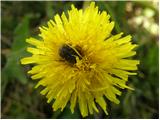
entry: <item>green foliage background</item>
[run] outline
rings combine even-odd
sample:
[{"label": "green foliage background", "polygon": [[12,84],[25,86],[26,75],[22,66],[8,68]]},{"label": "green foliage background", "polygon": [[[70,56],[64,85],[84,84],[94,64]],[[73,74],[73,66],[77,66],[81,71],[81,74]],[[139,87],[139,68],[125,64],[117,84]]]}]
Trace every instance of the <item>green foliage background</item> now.
[{"label": "green foliage background", "polygon": [[[39,32],[38,27],[46,24],[48,20],[52,18],[56,13],[60,14],[64,11],[67,12],[71,4],[75,4],[75,6],[79,8],[84,8],[89,5],[89,2],[71,1],[73,2],[45,2],[41,1],[37,2],[23,2],[13,1],[7,2],[3,1],[1,4],[1,33],[2,31],[1,40],[1,108],[1,112],[2,118],[82,118],[79,111],[79,109],[77,106],[75,113],[71,114],[68,105],[63,112],[58,111],[52,112],[51,105],[46,103],[46,98],[38,93],[42,88],[35,90],[34,87],[36,82],[31,80],[30,77],[26,73],[32,67],[28,65],[24,66],[20,65],[19,59],[30,54],[25,51],[27,44],[24,40],[31,36],[36,37]],[[135,1],[131,2],[120,1],[108,2],[96,2],[96,5],[98,5],[100,10],[105,10],[111,15],[111,19],[115,21],[115,27],[113,33],[114,34],[124,31],[125,35],[130,34],[133,36],[133,42],[138,44],[139,46],[137,49],[137,56],[133,57],[136,59],[140,59],[141,64],[139,66],[138,76],[130,77],[128,83],[135,88],[135,91],[124,90],[123,94],[119,98],[121,102],[118,106],[108,101],[108,111],[110,115],[106,116],[101,109],[99,114],[96,113],[87,117],[88,118],[159,118],[159,80],[158,82],[159,70],[158,66],[159,64],[159,56],[158,52],[159,48],[158,43],[158,34],[153,34],[147,29],[143,27],[142,22],[139,26],[133,23],[129,24],[128,20],[138,16],[136,12],[138,10],[142,11],[139,14],[145,18],[145,10],[148,9],[154,13],[150,18],[153,23],[158,24],[159,12],[153,3],[144,1],[140,2]],[[127,11],[126,7],[128,7],[131,6],[133,10]]]}]

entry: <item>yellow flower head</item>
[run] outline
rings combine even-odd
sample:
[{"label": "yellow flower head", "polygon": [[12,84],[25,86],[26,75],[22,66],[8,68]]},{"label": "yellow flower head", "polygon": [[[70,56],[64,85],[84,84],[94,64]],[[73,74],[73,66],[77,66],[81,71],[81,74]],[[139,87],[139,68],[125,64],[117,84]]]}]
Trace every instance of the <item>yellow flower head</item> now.
[{"label": "yellow flower head", "polygon": [[110,22],[110,17],[105,11],[101,12],[98,11],[98,7],[95,7],[95,3],[92,2],[89,7],[84,10],[81,9],[79,10],[72,5],[70,11],[68,11],[68,18],[64,13],[60,16],[55,14],[54,21],[50,20],[48,23],[48,27],[40,27],[40,32],[39,36],[43,39],[30,38],[25,41],[36,47],[28,47],[27,51],[33,54],[31,57],[22,58],[21,63],[24,64],[35,64],[35,66],[27,73],[32,74],[32,79],[40,79],[36,87],[41,85],[45,87],[41,92],[41,94],[46,95],[49,104],[54,98],[53,109],[54,110],[61,108],[62,111],[65,108],[66,104],[70,102],[70,108],[73,113],[74,109],[77,103],[79,104],[80,111],[83,117],[87,116],[89,113],[93,115],[94,111],[99,112],[96,105],[98,105],[103,109],[106,114],[108,114],[106,108],[107,104],[104,98],[106,98],[118,105],[119,101],[116,97],[116,95],[121,95],[120,89],[126,89],[124,88],[133,89],[126,85],[129,75],[136,75],[136,73],[128,72],[133,70],[137,70],[137,64],[139,64],[139,60],[132,60],[127,58],[137,54],[133,50],[137,45],[131,43],[131,36],[121,37],[122,33],[115,35],[111,35],[111,32],[114,26],[114,22]]}]

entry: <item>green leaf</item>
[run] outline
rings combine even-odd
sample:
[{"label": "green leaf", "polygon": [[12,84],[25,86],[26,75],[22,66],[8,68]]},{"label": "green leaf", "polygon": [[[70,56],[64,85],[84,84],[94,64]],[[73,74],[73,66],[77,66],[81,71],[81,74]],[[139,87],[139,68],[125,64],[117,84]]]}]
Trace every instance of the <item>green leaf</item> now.
[{"label": "green leaf", "polygon": [[49,1],[47,1],[46,4],[46,11],[47,17],[51,19],[51,17],[52,19],[55,14],[55,12],[53,8],[53,2]]},{"label": "green leaf", "polygon": [[29,20],[31,16],[30,15],[26,15],[23,19],[21,23],[17,26],[14,32],[14,40],[12,45],[11,52],[7,57],[7,62],[3,70],[7,76],[9,80],[13,80],[14,79],[18,80],[23,84],[25,84],[27,81],[26,75],[24,73],[20,64],[20,59],[26,55],[27,54],[25,50],[27,46],[27,42],[26,44],[25,40],[29,35]]},{"label": "green leaf", "polygon": [[[5,91],[5,89],[8,83],[8,77],[6,73],[2,70],[1,74],[2,74],[1,80],[2,78],[1,85],[1,96],[3,96],[3,95]],[[2,97],[1,98],[2,101]]]},{"label": "green leaf", "polygon": [[15,29],[14,34],[14,41],[12,45],[12,51],[18,51],[25,48],[27,44],[25,41],[25,40],[29,35],[29,20],[31,16],[30,14],[28,15],[26,15],[23,19],[21,23],[19,24],[18,25]]}]

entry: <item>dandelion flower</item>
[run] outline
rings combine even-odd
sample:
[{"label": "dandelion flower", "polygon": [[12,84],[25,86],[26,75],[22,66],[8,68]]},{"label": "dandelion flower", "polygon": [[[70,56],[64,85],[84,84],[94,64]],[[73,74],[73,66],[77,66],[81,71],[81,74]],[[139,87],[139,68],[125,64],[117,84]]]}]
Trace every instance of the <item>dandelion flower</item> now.
[{"label": "dandelion flower", "polygon": [[40,85],[45,87],[41,92],[42,95],[46,95],[47,101],[49,103],[53,100],[55,100],[52,106],[54,111],[60,108],[62,112],[68,102],[70,103],[70,107],[72,114],[77,103],[79,105],[80,111],[82,116],[84,117],[95,112],[99,112],[96,105],[99,105],[104,111],[107,115],[107,104],[105,98],[117,104],[120,102],[117,98],[117,95],[121,95],[120,89],[133,89],[126,85],[127,80],[129,75],[137,75],[131,71],[137,70],[138,60],[132,60],[128,58],[136,54],[137,53],[133,50],[137,45],[131,43],[131,37],[130,35],[122,37],[123,32],[116,35],[111,35],[111,32],[114,27],[114,22],[109,21],[110,17],[105,11],[99,12],[94,2],[91,2],[90,6],[83,11],[82,9],[79,10],[72,5],[71,6],[71,10],[68,11],[68,18],[63,12],[61,16],[55,14],[54,20],[50,20],[47,27],[40,27],[40,35],[41,39],[32,38],[32,37],[25,41],[32,45],[35,47],[28,47],[27,51],[33,54],[32,56],[21,59],[21,64],[34,64],[34,66],[28,73],[32,75],[31,79],[39,79],[36,89]]}]

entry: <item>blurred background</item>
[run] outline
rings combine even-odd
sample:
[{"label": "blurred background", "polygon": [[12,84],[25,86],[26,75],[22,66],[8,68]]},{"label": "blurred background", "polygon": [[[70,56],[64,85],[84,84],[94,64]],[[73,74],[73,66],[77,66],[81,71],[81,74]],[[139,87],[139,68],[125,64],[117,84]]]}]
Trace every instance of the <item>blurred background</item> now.
[{"label": "blurred background", "polygon": [[[51,104],[46,104],[46,98],[38,93],[43,89],[40,87],[35,90],[34,87],[37,81],[32,81],[29,75],[26,74],[31,67],[30,65],[21,66],[19,61],[23,56],[31,55],[25,51],[27,45],[25,39],[31,36],[35,37],[38,35],[39,31],[38,27],[46,24],[48,20],[52,18],[56,13],[61,14],[64,10],[66,13],[69,8],[70,10],[70,5],[73,4],[79,9],[84,8],[90,4],[90,2],[79,2],[81,1],[69,2],[66,1],[62,2],[47,2],[39,1],[35,2],[27,1],[29,2],[11,1],[2,1],[1,4],[1,117],[4,118],[82,118],[79,111],[79,109],[77,106],[75,113],[71,114],[68,104],[63,112],[58,111],[52,112]],[[115,20],[115,27],[112,34],[116,34],[122,31],[126,35],[131,34],[133,37],[133,42],[138,44],[139,46],[137,49],[137,54],[133,59],[140,59],[139,71],[137,76],[133,76],[129,78],[129,85],[134,87],[136,91],[123,90],[122,96],[118,97],[121,102],[119,105],[113,104],[115,103],[108,102],[108,110],[109,114],[107,117],[101,109],[99,114],[96,113],[85,118],[158,118],[159,116],[159,53],[158,55],[159,49],[159,24],[158,26],[159,17],[158,0],[153,1],[131,1],[133,2],[122,1],[96,2],[96,5],[98,5],[100,10],[104,10],[108,12],[111,16],[111,20]]]}]

